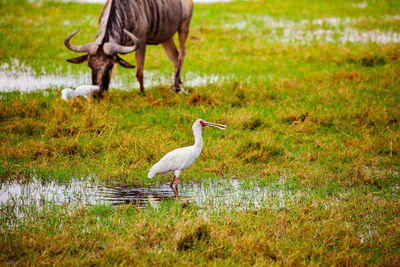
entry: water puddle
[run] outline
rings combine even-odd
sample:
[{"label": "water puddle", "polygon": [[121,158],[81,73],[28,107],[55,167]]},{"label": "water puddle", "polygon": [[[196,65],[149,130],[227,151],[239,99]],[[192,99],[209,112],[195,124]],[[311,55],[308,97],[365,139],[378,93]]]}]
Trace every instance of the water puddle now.
[{"label": "water puddle", "polygon": [[[69,87],[74,88],[80,85],[87,84],[91,84],[91,76],[90,71],[71,74],[71,72],[63,73],[59,70],[52,74],[38,74],[28,66],[21,62],[17,59],[13,59],[11,64],[3,63],[0,67],[0,92],[9,92],[13,91],[30,92],[39,90],[43,90],[51,88],[64,88]],[[220,84],[224,82],[229,81],[233,78],[233,75],[208,74],[201,74],[189,71],[184,73],[183,77],[184,85],[190,87],[204,86],[212,84]],[[166,75],[155,71],[144,71],[145,80],[144,83],[145,88],[149,88],[160,85],[172,86],[173,82],[173,76]],[[111,90],[115,88],[122,90],[139,90],[139,84],[133,76],[119,75],[118,71],[111,80],[110,86]]]},{"label": "water puddle", "polygon": [[[106,0],[63,0],[63,2],[73,2],[90,3],[105,4],[106,2]],[[193,0],[194,3],[198,3],[200,4],[204,3],[205,4],[211,3],[226,2],[230,2],[234,0]]]},{"label": "water puddle", "polygon": [[295,202],[301,192],[292,192],[284,182],[273,183],[262,186],[254,181],[226,180],[208,180],[198,183],[180,183],[178,190],[170,188],[168,184],[160,185],[150,185],[141,187],[117,186],[104,186],[82,179],[77,179],[67,183],[59,183],[54,181],[43,182],[35,177],[31,182],[22,184],[16,181],[6,182],[0,185],[0,208],[13,207],[15,213],[22,213],[23,206],[35,206],[39,207],[47,203],[59,205],[70,205],[74,206],[80,204],[90,205],[99,204],[107,204],[114,205],[131,204],[141,206],[149,205],[156,206],[162,201],[169,200],[176,200],[182,203],[196,205],[200,208],[214,211],[227,210],[234,210],[257,209],[268,206],[274,209],[280,209]]},{"label": "water puddle", "polygon": [[286,19],[277,19],[267,15],[260,16],[246,15],[238,15],[233,19],[234,23],[228,21],[224,23],[224,27],[238,30],[249,31],[255,31],[266,30],[267,34],[261,36],[267,41],[273,41],[289,43],[294,43],[309,44],[315,42],[323,42],[343,44],[350,43],[375,43],[379,44],[396,43],[400,43],[400,32],[391,30],[372,29],[366,30],[357,29],[357,25],[365,21],[382,21],[393,24],[400,19],[400,14],[390,16],[388,15],[380,18],[360,17],[352,18],[346,17],[342,18],[338,17],[328,17],[309,20],[310,19],[304,19],[297,21]]}]

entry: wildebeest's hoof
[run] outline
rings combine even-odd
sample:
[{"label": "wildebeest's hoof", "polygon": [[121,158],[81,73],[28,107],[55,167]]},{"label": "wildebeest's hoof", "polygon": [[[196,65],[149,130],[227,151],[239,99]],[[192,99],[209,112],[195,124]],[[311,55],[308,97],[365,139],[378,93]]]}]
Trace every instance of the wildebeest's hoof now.
[{"label": "wildebeest's hoof", "polygon": [[188,95],[189,93],[189,92],[185,90],[181,87],[179,88],[173,88],[173,92],[177,94],[183,94]]},{"label": "wildebeest's hoof", "polygon": [[104,96],[102,91],[97,91],[95,92],[94,92],[91,94],[94,99],[102,99]]}]

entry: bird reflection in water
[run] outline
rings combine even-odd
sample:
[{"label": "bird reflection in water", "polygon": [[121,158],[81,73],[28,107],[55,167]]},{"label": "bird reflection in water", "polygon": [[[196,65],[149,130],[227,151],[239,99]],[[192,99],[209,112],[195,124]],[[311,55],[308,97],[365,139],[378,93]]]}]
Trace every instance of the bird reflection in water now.
[{"label": "bird reflection in water", "polygon": [[151,187],[153,188],[143,187],[135,188],[122,186],[118,186],[103,188],[100,193],[102,195],[102,199],[115,205],[120,205],[127,204],[136,205],[141,207],[146,205],[148,203],[155,203],[163,201],[167,201],[176,199],[177,201],[183,200],[186,202],[191,199],[189,196],[179,196],[178,188],[171,188],[168,184],[157,187]]}]

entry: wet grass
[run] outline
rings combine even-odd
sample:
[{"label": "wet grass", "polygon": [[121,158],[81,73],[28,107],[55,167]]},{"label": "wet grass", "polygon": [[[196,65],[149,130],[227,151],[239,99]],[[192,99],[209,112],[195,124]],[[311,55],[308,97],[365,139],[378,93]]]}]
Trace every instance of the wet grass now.
[{"label": "wet grass", "polygon": [[[399,265],[400,257],[399,233],[400,99],[400,47],[398,42],[339,41],[347,25],[360,32],[400,32],[397,1],[364,2],[332,1],[239,1],[209,5],[196,5],[183,72],[224,75],[231,78],[218,84],[190,87],[191,95],[173,95],[165,84],[146,89],[146,97],[125,88],[113,88],[102,101],[78,99],[71,103],[62,102],[59,88],[29,93],[0,93],[0,176],[2,181],[9,179],[29,180],[33,176],[46,180],[68,181],[73,177],[92,177],[105,183],[130,185],[148,183],[146,175],[150,166],[171,149],[192,144],[191,124],[198,118],[229,125],[227,131],[206,128],[203,133],[204,149],[199,159],[183,175],[183,180],[198,181],[207,177],[258,180],[266,184],[282,180],[295,188],[306,188],[312,195],[294,205],[277,210],[272,208],[216,214],[168,201],[158,208],[117,207],[99,206],[70,208],[54,205],[31,213],[29,218],[11,229],[1,225],[0,260],[3,264],[71,264],[204,265],[210,262],[215,265],[313,264],[332,265],[358,264]],[[22,72],[27,65],[38,74],[88,72],[87,66],[69,65],[64,60],[76,55],[63,47],[63,37],[76,29],[82,29],[72,42],[78,44],[93,40],[102,5],[19,0],[0,2],[0,63],[3,68],[18,59]],[[172,67],[161,47],[148,48],[145,69],[165,75],[171,73]],[[321,29],[334,31],[337,35],[332,42],[322,39],[292,41],[284,36],[287,28],[297,31],[316,32]],[[133,72],[118,68],[118,76],[135,78]],[[167,182],[168,177],[158,176],[154,182]],[[335,26],[327,18],[340,19],[339,26]],[[134,55],[125,55],[125,59],[134,63]],[[321,25],[311,22],[322,18]]]},{"label": "wet grass", "polygon": [[161,264],[172,265],[222,265],[237,264],[241,265],[258,264],[296,265],[300,264],[345,265],[373,264],[398,265],[398,237],[399,209],[397,203],[390,203],[382,193],[353,192],[350,196],[328,196],[320,197],[313,195],[312,201],[300,201],[297,205],[276,211],[267,208],[256,210],[215,214],[201,213],[193,206],[182,207],[178,202],[165,202],[157,209],[151,208],[139,209],[133,206],[112,207],[108,206],[79,207],[69,210],[61,206],[50,206],[26,221],[15,230],[3,232],[0,242],[0,262],[20,265],[37,263],[50,265],[62,262],[66,264],[102,265],[111,263],[118,264],[157,265]]}]

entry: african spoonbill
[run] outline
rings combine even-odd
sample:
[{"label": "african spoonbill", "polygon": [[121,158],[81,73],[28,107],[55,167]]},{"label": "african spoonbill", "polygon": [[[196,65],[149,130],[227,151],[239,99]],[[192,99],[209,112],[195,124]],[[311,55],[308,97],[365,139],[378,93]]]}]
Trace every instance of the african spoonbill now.
[{"label": "african spoonbill", "polygon": [[203,126],[211,126],[225,131],[226,125],[215,123],[207,122],[201,119],[197,119],[194,123],[192,127],[195,141],[194,145],[176,149],[168,153],[158,162],[151,167],[148,174],[148,178],[152,178],[158,174],[165,174],[174,173],[174,176],[170,184],[170,187],[174,187],[173,186],[174,179],[176,182],[176,187],[178,187],[178,179],[182,171],[190,167],[193,163],[199,156],[203,147],[202,130]]},{"label": "african spoonbill", "polygon": [[76,92],[72,89],[70,88],[66,88],[61,91],[61,96],[64,101],[68,101],[70,99],[74,98],[78,96]]},{"label": "african spoonbill", "polygon": [[76,88],[75,91],[79,96],[82,96],[88,99],[90,95],[98,91],[99,90],[99,86],[95,85],[81,85]]},{"label": "african spoonbill", "polygon": [[86,97],[84,98],[89,99],[89,96],[94,93],[98,91],[99,87],[100,86],[94,85],[83,85],[79,86],[74,90],[70,88],[66,88],[61,91],[62,99],[66,101],[67,101],[70,99],[77,98],[75,97],[81,96]]}]

